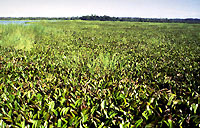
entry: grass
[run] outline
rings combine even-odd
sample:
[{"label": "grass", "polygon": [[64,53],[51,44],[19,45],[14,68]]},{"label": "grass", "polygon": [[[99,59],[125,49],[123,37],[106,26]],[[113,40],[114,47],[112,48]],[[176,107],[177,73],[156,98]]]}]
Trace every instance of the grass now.
[{"label": "grass", "polygon": [[61,21],[57,22],[36,22],[31,25],[26,26],[20,25],[0,25],[0,47],[1,51],[0,56],[1,63],[0,92],[1,97],[0,102],[0,123],[1,127],[11,126],[24,127],[112,127],[199,127],[200,121],[199,111],[200,98],[199,94],[200,90],[200,69],[200,35],[200,29],[199,24],[183,24],[149,23],[117,22],[83,21]]},{"label": "grass", "polygon": [[42,34],[43,33],[43,29],[42,26],[38,26],[30,25],[29,26],[13,24],[3,25],[1,23],[0,28],[0,34],[1,38],[0,41],[0,45],[6,47],[13,47],[17,49],[21,49],[30,50],[32,47],[37,37],[35,36],[38,36]]}]

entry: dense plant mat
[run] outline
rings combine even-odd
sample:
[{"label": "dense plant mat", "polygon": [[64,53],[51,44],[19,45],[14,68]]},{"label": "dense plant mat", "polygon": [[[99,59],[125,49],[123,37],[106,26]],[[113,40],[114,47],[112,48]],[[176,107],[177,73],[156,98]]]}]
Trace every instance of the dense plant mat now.
[{"label": "dense plant mat", "polygon": [[195,127],[200,126],[200,55],[200,24],[178,24],[156,23],[107,22],[85,21],[58,21],[56,22],[43,22],[33,23],[29,26],[17,25],[0,25],[0,127],[42,127],[98,127],[100,128],[107,127]]}]

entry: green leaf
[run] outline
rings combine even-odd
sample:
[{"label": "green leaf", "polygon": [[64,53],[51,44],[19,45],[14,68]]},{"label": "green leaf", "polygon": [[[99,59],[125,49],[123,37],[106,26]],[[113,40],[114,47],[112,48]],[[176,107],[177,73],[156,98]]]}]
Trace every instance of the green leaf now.
[{"label": "green leaf", "polygon": [[62,107],[61,113],[64,117],[65,116],[69,110],[71,108],[69,107],[65,108],[67,107],[63,108]]},{"label": "green leaf", "polygon": [[58,111],[54,109],[52,111],[57,117],[58,115]]},{"label": "green leaf", "polygon": [[147,121],[148,119],[148,115],[147,111],[145,111],[141,114],[146,118]]},{"label": "green leaf", "polygon": [[194,113],[195,115],[198,107],[198,104],[193,103],[191,106],[194,111]]},{"label": "green leaf", "polygon": [[145,128],[153,128],[154,126],[154,124],[152,123],[150,123],[146,125]]},{"label": "green leaf", "polygon": [[22,128],[25,128],[25,119],[22,123],[21,121],[21,124]]},{"label": "green leaf", "polygon": [[76,101],[75,105],[77,108],[77,104],[78,106],[82,103],[82,99],[80,98]]},{"label": "green leaf", "polygon": [[33,124],[32,128],[37,128],[38,126],[38,120],[31,120],[29,121]]},{"label": "green leaf", "polygon": [[61,127],[62,125],[62,120],[60,119],[58,119],[57,127]]},{"label": "green leaf", "polygon": [[162,113],[162,109],[159,107],[158,107],[160,112]]},{"label": "green leaf", "polygon": [[82,119],[82,123],[85,123],[87,121],[88,117],[88,115],[86,114],[84,114],[81,112]]},{"label": "green leaf", "polygon": [[135,124],[136,126],[136,128],[140,126],[143,121],[143,119],[138,120]]},{"label": "green leaf", "polygon": [[171,95],[168,101],[167,105],[171,105],[171,104],[173,100],[176,95],[175,94],[171,94]]},{"label": "green leaf", "polygon": [[53,111],[55,105],[54,101],[51,101],[49,104],[49,112],[52,111]]},{"label": "green leaf", "polygon": [[173,123],[171,119],[168,119],[169,127],[172,128],[173,128]]},{"label": "green leaf", "polygon": [[91,114],[93,114],[95,112],[96,108],[94,105],[91,110]]},{"label": "green leaf", "polygon": [[0,127],[2,128],[6,128],[6,123],[2,120],[0,120]]},{"label": "green leaf", "polygon": [[100,126],[97,128],[102,128],[104,125],[103,121]]}]

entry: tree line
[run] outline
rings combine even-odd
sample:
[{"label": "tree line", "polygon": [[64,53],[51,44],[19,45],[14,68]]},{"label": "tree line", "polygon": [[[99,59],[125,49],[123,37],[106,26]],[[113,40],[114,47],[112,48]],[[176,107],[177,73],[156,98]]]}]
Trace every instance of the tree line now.
[{"label": "tree line", "polygon": [[105,16],[107,15],[101,16],[92,15],[90,16],[83,16],[78,19],[85,20],[92,20],[107,21],[124,21],[139,22],[154,22],[169,23],[200,23],[200,19],[186,18],[188,19],[177,19],[179,18],[175,19],[161,18],[145,18],[129,17],[115,17]]},{"label": "tree line", "polygon": [[153,22],[170,23],[200,23],[200,19],[186,18],[188,19],[181,19],[175,18],[177,19],[160,18],[146,18],[130,17],[112,17],[104,15],[105,16],[90,15],[86,15],[88,16],[74,17],[0,17],[0,20],[91,20],[95,21],[93,20],[102,21],[122,21],[139,22]]}]

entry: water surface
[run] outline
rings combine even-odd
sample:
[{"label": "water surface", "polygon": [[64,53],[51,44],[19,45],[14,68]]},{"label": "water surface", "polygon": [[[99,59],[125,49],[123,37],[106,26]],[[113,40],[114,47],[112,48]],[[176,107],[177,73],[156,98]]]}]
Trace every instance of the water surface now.
[{"label": "water surface", "polygon": [[38,22],[36,21],[20,21],[22,20],[18,21],[1,21],[0,19],[0,24],[25,24],[29,22]]}]

